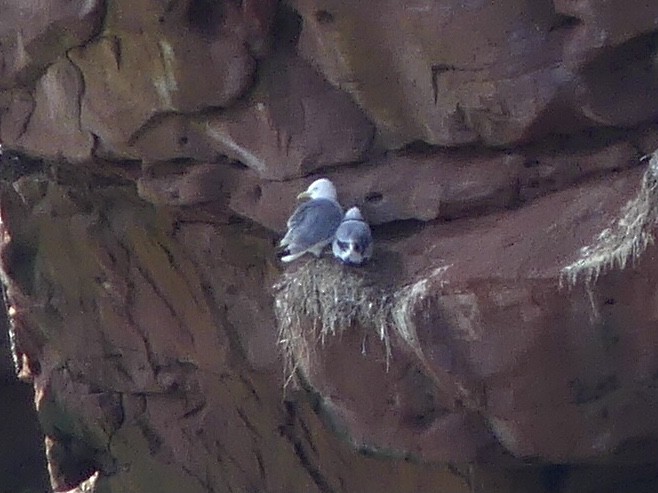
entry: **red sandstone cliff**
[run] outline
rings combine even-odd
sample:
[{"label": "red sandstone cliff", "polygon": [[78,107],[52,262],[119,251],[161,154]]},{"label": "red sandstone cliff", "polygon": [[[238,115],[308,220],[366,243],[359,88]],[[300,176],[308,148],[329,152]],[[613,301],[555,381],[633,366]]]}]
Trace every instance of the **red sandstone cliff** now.
[{"label": "red sandstone cliff", "polygon": [[[377,2],[297,0],[65,1],[0,1],[1,264],[21,378],[32,383],[53,486],[57,491],[136,492],[623,491],[655,489],[655,447],[658,436],[658,275],[654,242],[658,157],[643,159],[658,147],[658,3],[643,1],[388,1]],[[273,250],[297,195],[317,174],[332,178],[344,205],[358,204],[374,227],[377,245],[373,262],[364,269],[348,269],[326,259],[297,262],[284,272]]]}]

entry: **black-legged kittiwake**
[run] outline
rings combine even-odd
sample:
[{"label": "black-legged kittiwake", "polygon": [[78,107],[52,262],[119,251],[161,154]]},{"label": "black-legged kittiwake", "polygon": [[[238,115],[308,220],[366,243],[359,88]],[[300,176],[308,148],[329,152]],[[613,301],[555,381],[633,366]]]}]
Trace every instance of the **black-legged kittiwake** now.
[{"label": "black-legged kittiwake", "polygon": [[285,247],[287,254],[280,259],[284,262],[290,262],[309,252],[319,257],[326,246],[332,242],[335,233],[343,217],[343,211],[337,199],[337,192],[332,182],[325,178],[321,178],[313,182],[306,191],[299,194],[298,199],[308,198],[311,199],[299,205],[287,222],[288,231],[280,243],[280,247]]},{"label": "black-legged kittiwake", "polygon": [[335,234],[332,246],[333,255],[345,264],[358,265],[365,263],[372,256],[373,248],[373,242],[370,227],[364,219],[358,207],[351,207],[346,213]]}]

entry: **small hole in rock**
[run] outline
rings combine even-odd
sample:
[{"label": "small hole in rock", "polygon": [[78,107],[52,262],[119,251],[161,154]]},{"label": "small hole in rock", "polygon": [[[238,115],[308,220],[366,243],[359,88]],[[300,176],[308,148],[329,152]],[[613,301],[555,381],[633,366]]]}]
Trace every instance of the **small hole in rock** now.
[{"label": "small hole in rock", "polygon": [[32,359],[28,359],[28,364],[30,373],[34,376],[39,376],[41,373],[41,365],[39,361],[37,360]]},{"label": "small hole in rock", "polygon": [[566,30],[574,28],[582,24],[582,20],[576,17],[562,14],[557,14],[552,24],[549,28],[549,32],[560,30]]},{"label": "small hole in rock", "polygon": [[187,21],[190,26],[204,34],[213,34],[223,19],[223,7],[222,3],[211,0],[193,0],[189,2],[187,10]]},{"label": "small hole in rock", "polygon": [[[237,169],[246,170],[250,168],[247,165],[240,161],[236,160],[231,160],[230,159],[229,164],[230,165]],[[221,156],[216,160],[221,161],[225,158]]]},{"label": "small hole in rock", "polygon": [[227,223],[230,225],[242,224],[244,221],[242,217],[236,215],[232,215],[228,217]]},{"label": "small hole in rock", "polygon": [[178,139],[179,145],[183,146],[187,144],[188,142],[188,137],[187,136],[183,136]]},{"label": "small hole in rock", "polygon": [[257,201],[261,199],[262,195],[262,189],[260,185],[257,185],[254,189],[254,196]]},{"label": "small hole in rock", "polygon": [[323,24],[324,25],[332,23],[335,21],[333,14],[328,11],[324,10],[318,10],[315,14],[316,19],[319,24]]},{"label": "small hole in rock", "polygon": [[609,305],[614,305],[616,304],[616,300],[613,298],[609,298],[605,300],[604,304]]},{"label": "small hole in rock", "polygon": [[372,193],[368,193],[365,197],[365,201],[369,203],[378,203],[382,201],[383,200],[383,196],[381,193],[377,192],[370,192]]},{"label": "small hole in rock", "polygon": [[282,4],[281,3],[275,14],[273,26],[273,45],[283,47],[285,46],[292,47],[296,46],[298,40],[302,29],[302,18],[295,10]]}]

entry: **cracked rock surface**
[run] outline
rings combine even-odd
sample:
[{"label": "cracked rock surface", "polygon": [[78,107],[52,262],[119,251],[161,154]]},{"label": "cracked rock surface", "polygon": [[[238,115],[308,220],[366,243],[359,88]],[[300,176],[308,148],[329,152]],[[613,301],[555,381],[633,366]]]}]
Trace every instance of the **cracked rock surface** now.
[{"label": "cracked rock surface", "polygon": [[[658,3],[642,1],[382,1],[377,5],[339,0],[156,1],[13,2],[0,0],[0,263],[19,378],[31,384],[54,491],[158,492],[506,492],[655,491],[658,395],[656,231],[658,188]],[[327,259],[304,259],[283,270],[274,247],[299,192],[319,175],[335,182],[343,206],[358,205],[375,230],[376,249],[372,263],[353,271]],[[9,385],[0,388],[4,404],[12,393]]]}]

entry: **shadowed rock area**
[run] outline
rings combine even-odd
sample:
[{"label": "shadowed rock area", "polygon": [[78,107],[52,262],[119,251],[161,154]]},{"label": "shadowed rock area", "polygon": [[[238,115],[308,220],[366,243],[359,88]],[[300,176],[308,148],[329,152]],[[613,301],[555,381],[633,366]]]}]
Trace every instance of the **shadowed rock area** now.
[{"label": "shadowed rock area", "polygon": [[[2,396],[5,420],[0,449],[0,493],[43,488],[45,459],[52,489],[59,492],[409,492],[500,493],[653,492],[658,488],[658,369],[656,231],[658,211],[658,3],[642,1],[382,1],[377,5],[339,0],[133,1],[12,2],[0,0],[0,261],[13,354],[4,356]],[[376,244],[373,260],[362,268],[348,268],[328,258],[303,258],[284,268],[275,249],[299,192],[320,175],[334,181],[343,206],[358,205],[372,226]],[[44,440],[34,428],[33,401]],[[13,473],[21,468],[32,471],[29,480]]]},{"label": "shadowed rock area", "polygon": [[1,325],[3,330],[0,339],[0,413],[3,418],[0,424],[0,436],[2,436],[2,445],[0,449],[0,492],[11,493],[18,491],[34,493],[47,491],[48,480],[43,447],[43,437],[33,405],[33,393],[30,386],[17,380],[11,354],[9,334],[6,314],[3,314]]}]

